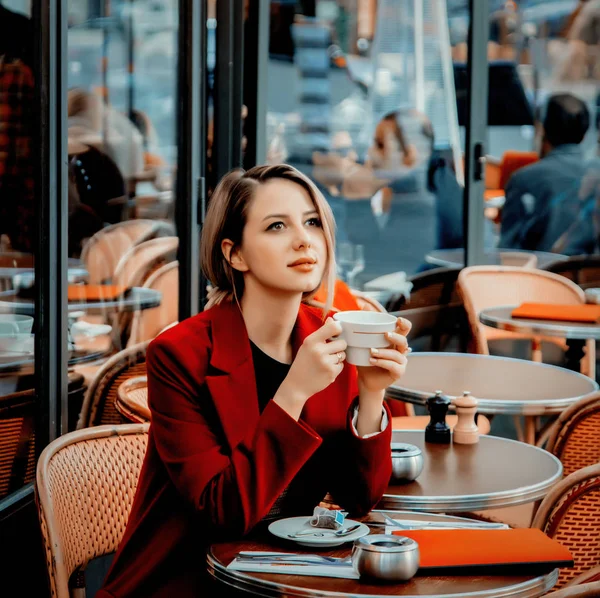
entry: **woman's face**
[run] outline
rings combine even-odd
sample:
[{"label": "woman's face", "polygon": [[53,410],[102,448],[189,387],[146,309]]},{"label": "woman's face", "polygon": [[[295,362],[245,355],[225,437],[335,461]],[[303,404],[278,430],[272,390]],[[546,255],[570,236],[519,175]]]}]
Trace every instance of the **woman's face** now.
[{"label": "woman's face", "polygon": [[244,273],[245,288],[255,285],[272,290],[298,293],[312,291],[320,286],[328,260],[326,240],[319,216],[309,195],[300,185],[284,179],[273,179],[257,187],[249,208],[240,248],[232,253],[230,260],[233,266]]}]

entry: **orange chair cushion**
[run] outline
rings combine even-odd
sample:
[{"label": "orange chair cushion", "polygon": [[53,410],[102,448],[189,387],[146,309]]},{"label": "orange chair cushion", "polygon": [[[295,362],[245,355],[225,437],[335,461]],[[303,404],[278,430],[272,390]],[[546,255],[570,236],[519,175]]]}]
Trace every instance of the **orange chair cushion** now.
[{"label": "orange chair cushion", "polygon": [[[354,296],[346,283],[342,280],[336,279],[335,283],[334,292],[333,307],[339,311],[347,311],[360,310],[360,307],[355,296]],[[325,303],[326,299],[326,294],[323,285],[312,298],[319,303]]]},{"label": "orange chair cushion", "polygon": [[500,174],[498,187],[505,190],[508,181],[514,172],[539,160],[539,156],[537,152],[508,151],[504,153],[500,167]]},{"label": "orange chair cushion", "polygon": [[511,316],[515,318],[520,318],[545,320],[569,321],[595,324],[600,322],[600,305],[590,305],[586,304],[576,305],[547,304],[543,303],[523,303],[511,312]]},{"label": "orange chair cushion", "polygon": [[420,568],[461,567],[532,564],[566,567],[571,567],[575,564],[569,550],[554,539],[548,537],[541,530],[532,528],[518,529],[490,529],[398,530],[392,534],[413,538],[418,544],[420,555]]}]

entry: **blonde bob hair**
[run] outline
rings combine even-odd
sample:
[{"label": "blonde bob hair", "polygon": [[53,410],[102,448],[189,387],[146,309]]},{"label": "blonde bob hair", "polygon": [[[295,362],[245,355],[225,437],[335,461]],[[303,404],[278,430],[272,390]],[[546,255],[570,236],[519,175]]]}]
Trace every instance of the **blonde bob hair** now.
[{"label": "blonde bob hair", "polygon": [[[257,166],[245,171],[241,169],[233,170],[222,178],[211,197],[202,232],[200,252],[202,268],[212,287],[206,309],[226,299],[240,301],[244,290],[243,274],[232,267],[223,254],[221,246],[224,239],[232,240],[234,250],[240,247],[249,209],[256,190],[259,186],[273,179],[283,179],[296,183],[308,193],[321,221],[327,249],[327,261],[323,278],[327,298],[324,309],[324,315],[330,311],[335,280],[335,223],[331,209],[322,194],[310,179],[293,167],[285,164]],[[319,287],[303,294],[303,301],[308,303]]]}]

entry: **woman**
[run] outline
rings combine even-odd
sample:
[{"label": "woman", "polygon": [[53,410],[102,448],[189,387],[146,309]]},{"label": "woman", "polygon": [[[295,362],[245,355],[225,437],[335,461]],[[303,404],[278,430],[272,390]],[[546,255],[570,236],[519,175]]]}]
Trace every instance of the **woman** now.
[{"label": "woman", "polygon": [[393,348],[379,351],[371,367],[356,369],[344,363],[346,342],[332,338],[340,333],[339,324],[318,309],[305,304],[326,277],[330,284],[334,277],[333,220],[330,209],[311,181],[290,166],[276,165],[229,173],[218,185],[211,200],[203,230],[201,251],[203,268],[214,289],[208,310],[164,332],[149,345],[147,356],[149,403],[152,415],[147,452],[125,535],[99,597],[181,598],[217,595],[205,570],[204,549],[212,542],[244,536],[262,521],[286,515],[310,514],[329,491],[336,502],[353,514],[364,514],[380,499],[389,481],[391,429],[383,403],[384,389],[401,376],[406,364],[408,322],[400,320],[395,333],[389,333]]}]

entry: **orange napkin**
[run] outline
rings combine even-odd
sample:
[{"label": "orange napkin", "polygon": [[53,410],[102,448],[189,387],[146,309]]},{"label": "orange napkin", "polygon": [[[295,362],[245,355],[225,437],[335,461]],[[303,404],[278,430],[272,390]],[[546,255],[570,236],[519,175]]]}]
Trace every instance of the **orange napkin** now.
[{"label": "orange napkin", "polygon": [[420,555],[420,568],[431,568],[520,565],[525,564],[558,567],[571,567],[575,564],[570,551],[555,540],[548,537],[540,529],[520,528],[516,529],[459,529],[394,531],[393,534],[412,538],[418,543]]},{"label": "orange napkin", "polygon": [[512,311],[511,315],[515,318],[527,318],[545,320],[554,320],[579,322],[597,324],[600,320],[600,305],[591,305],[587,304],[575,305],[548,304],[540,303],[523,303]]},{"label": "orange napkin", "polygon": [[77,302],[111,301],[122,297],[128,289],[127,287],[115,285],[68,285],[68,301]]}]

